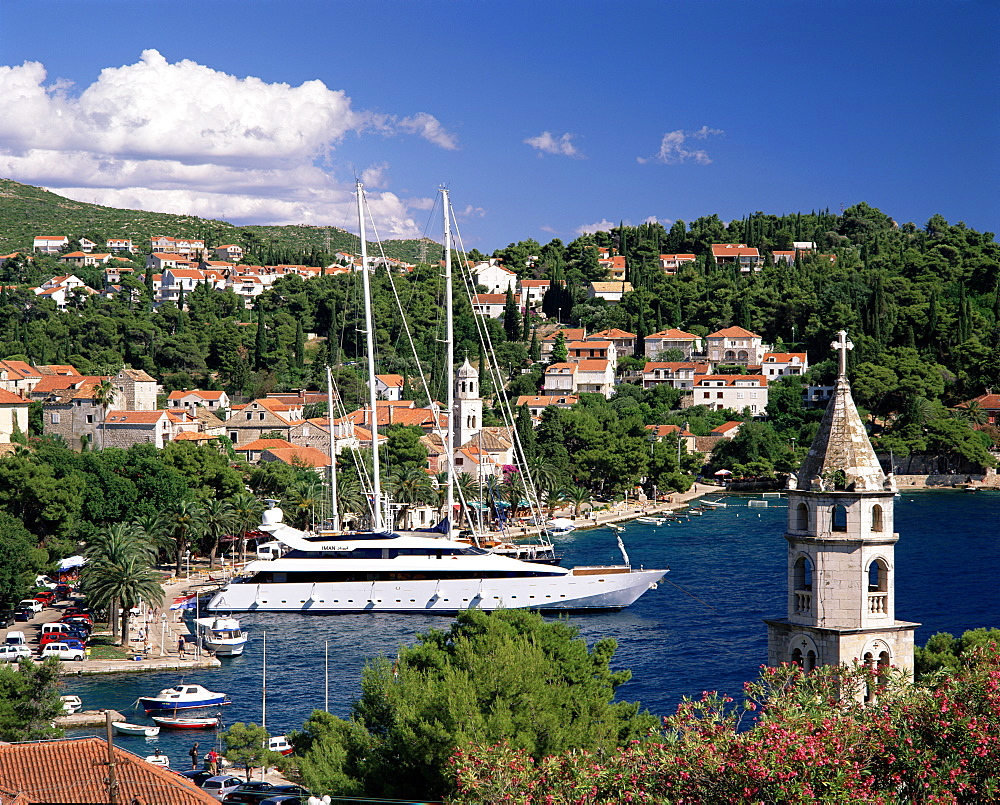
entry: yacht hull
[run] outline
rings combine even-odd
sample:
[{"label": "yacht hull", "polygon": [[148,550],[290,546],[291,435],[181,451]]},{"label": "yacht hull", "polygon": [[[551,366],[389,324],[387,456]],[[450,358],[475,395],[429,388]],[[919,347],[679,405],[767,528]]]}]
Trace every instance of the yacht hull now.
[{"label": "yacht hull", "polygon": [[547,577],[492,579],[479,579],[313,583],[271,583],[231,582],[214,596],[208,605],[209,610],[320,613],[397,612],[451,614],[468,609],[494,610],[523,608],[565,610],[617,610],[628,606],[664,577],[666,570],[627,570],[623,568],[587,568],[586,572]]}]

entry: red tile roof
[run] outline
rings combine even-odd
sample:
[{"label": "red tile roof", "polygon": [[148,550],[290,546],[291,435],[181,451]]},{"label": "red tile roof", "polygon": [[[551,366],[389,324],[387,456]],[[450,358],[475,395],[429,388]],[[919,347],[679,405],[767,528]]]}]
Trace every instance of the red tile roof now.
[{"label": "red tile roof", "polygon": [[723,338],[730,337],[753,338],[760,338],[762,337],[739,326],[732,326],[734,327],[725,328],[709,335],[705,338]]},{"label": "red tile roof", "polygon": [[[90,803],[107,802],[108,747],[105,741],[93,736],[79,739],[0,745],[0,788],[21,794],[25,803]],[[118,784],[118,802],[139,802],[149,805],[161,803],[172,805],[215,805],[217,801],[186,779],[168,770],[160,768],[123,749],[114,747],[115,777]]]},{"label": "red tile roof", "polygon": [[650,339],[655,338],[673,340],[685,340],[698,339],[699,336],[675,328],[670,329],[658,332],[645,337],[645,339]]},{"label": "red tile roof", "polygon": [[11,404],[28,405],[30,402],[15,394],[6,390],[0,389],[0,404]]},{"label": "red tile roof", "polygon": [[254,452],[273,449],[292,448],[296,445],[284,439],[265,438],[261,438],[250,442],[247,444],[233,449],[239,452]]},{"label": "red tile roof", "polygon": [[328,467],[330,463],[329,455],[323,451],[312,447],[298,447],[292,446],[285,448],[270,448],[263,452],[276,459],[290,465],[303,465],[313,467]]}]

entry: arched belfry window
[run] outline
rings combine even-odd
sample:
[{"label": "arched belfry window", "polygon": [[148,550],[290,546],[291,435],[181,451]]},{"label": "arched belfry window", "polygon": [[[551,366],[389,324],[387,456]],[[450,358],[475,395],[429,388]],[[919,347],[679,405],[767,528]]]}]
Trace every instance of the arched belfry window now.
[{"label": "arched belfry window", "polygon": [[868,571],[868,592],[886,592],[888,589],[888,567],[884,560],[880,559],[875,559],[869,564]]},{"label": "arched belfry window", "polygon": [[794,664],[804,668],[803,654],[800,648],[796,648],[792,651],[791,658],[791,662]]},{"label": "arched belfry window", "polygon": [[794,589],[799,590],[808,591],[812,591],[812,564],[809,558],[801,555],[796,561],[794,565]]},{"label": "arched belfry window", "polygon": [[883,521],[883,510],[881,505],[875,504],[872,510],[872,517],[871,532],[881,532],[884,530]]},{"label": "arched belfry window", "polygon": [[816,652],[810,649],[806,654],[804,658],[803,667],[805,671],[809,672],[815,669],[816,665]]},{"label": "arched belfry window", "polygon": [[795,509],[795,515],[793,523],[793,528],[798,531],[807,531],[809,527],[809,520],[808,507],[804,502],[800,502]]},{"label": "arched belfry window", "polygon": [[847,511],[845,506],[841,505],[837,505],[833,508],[832,517],[832,531],[837,532],[847,532]]}]

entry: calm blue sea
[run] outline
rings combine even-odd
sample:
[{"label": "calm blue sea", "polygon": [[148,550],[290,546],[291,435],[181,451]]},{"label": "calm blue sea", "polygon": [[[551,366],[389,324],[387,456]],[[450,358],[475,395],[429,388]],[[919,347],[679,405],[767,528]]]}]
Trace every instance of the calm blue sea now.
[{"label": "calm blue sea", "polygon": [[[744,681],[755,678],[766,657],[766,629],[761,619],[785,616],[785,500],[768,499],[768,508],[749,508],[749,500],[763,500],[759,495],[724,498],[730,505],[684,522],[656,527],[630,522],[622,535],[633,566],[671,567],[667,580],[623,612],[571,616],[588,642],[610,635],[619,641],[614,667],[632,669],[633,679],[619,690],[621,698],[641,701],[653,714],[671,714],[682,696],[699,696],[704,689],[740,695]],[[239,616],[252,637],[243,656],[225,661],[222,669],[192,672],[186,679],[228,694],[234,703],[223,710],[225,723],[261,720],[262,632],[267,631],[267,725],[272,735],[299,728],[313,709],[325,707],[325,652],[328,646],[329,711],[345,717],[359,694],[360,675],[366,659],[382,653],[390,655],[421,630],[449,627],[450,618],[418,615],[295,615],[258,613]],[[922,623],[915,635],[920,644],[939,630],[955,633],[981,626],[1000,626],[1000,601],[995,578],[1000,560],[1000,492],[906,491],[896,502],[897,618]],[[181,680],[175,672],[66,680],[65,692],[81,695],[86,709],[112,707],[127,714],[138,696],[152,694]],[[621,560],[612,531],[601,529],[573,534],[561,541],[564,565],[614,563]],[[181,769],[193,740],[199,740],[203,754],[214,740],[210,732],[164,732],[156,739],[118,737],[119,745],[145,756],[158,746]],[[146,723],[141,710],[129,719]]]}]

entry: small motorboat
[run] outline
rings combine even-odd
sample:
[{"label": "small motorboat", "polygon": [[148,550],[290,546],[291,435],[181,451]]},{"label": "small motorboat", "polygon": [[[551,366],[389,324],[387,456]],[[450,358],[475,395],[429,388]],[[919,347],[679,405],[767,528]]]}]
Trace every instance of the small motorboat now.
[{"label": "small motorboat", "polygon": [[79,696],[73,695],[63,695],[59,697],[62,702],[62,707],[65,714],[76,714],[82,707],[82,702]]},{"label": "small motorboat", "polygon": [[148,713],[162,711],[172,711],[217,706],[231,703],[226,699],[225,694],[210,691],[199,685],[180,684],[171,688],[163,689],[156,697],[140,697],[137,703]]},{"label": "small motorboat", "polygon": [[269,738],[268,747],[269,751],[277,752],[283,755],[290,755],[294,750],[293,746],[288,741],[285,735],[280,736],[274,736]]},{"label": "small motorboat", "polygon": [[216,716],[200,717],[180,717],[158,716],[151,716],[151,718],[158,726],[169,729],[208,729],[218,727],[220,719]]},{"label": "small motorboat", "polygon": [[112,726],[119,734],[146,737],[155,737],[159,735],[160,729],[158,726],[139,725],[125,722],[113,722]]},{"label": "small motorboat", "polygon": [[217,656],[237,656],[242,654],[248,638],[245,632],[241,628],[238,620],[228,616],[216,616],[195,619],[197,635],[205,649],[212,652]]},{"label": "small motorboat", "polygon": [[170,768],[170,762],[168,757],[158,752],[156,754],[145,757],[146,762],[165,768]]},{"label": "small motorboat", "polygon": [[661,517],[643,516],[635,518],[636,522],[658,526],[662,525],[665,522],[665,518]]},{"label": "small motorboat", "polygon": [[702,502],[702,506],[713,507],[725,507],[728,505],[722,501],[710,501],[706,500]]}]

